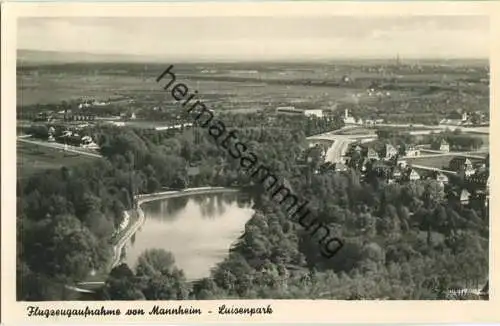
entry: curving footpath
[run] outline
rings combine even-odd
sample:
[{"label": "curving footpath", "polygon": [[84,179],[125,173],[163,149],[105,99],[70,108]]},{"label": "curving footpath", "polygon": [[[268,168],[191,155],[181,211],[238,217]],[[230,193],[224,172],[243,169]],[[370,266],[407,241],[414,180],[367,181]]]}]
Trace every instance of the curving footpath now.
[{"label": "curving footpath", "polygon": [[201,187],[199,188],[190,188],[178,191],[168,191],[134,196],[137,201],[137,212],[139,216],[138,220],[134,223],[118,241],[118,242],[113,248],[113,258],[111,266],[111,269],[117,266],[121,260],[121,254],[124,246],[137,231],[145,222],[145,216],[141,206],[144,203],[156,200],[180,197],[189,195],[204,194],[227,192],[237,192],[240,190],[221,187]]}]

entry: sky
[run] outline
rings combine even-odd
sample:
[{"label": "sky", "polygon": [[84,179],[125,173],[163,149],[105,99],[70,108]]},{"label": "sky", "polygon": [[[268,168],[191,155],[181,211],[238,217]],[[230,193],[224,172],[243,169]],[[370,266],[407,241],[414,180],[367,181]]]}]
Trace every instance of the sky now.
[{"label": "sky", "polygon": [[433,58],[487,58],[489,54],[489,17],[465,16],[441,16],[369,17],[365,16],[271,17],[154,17],[72,18],[22,18],[18,20],[18,49],[45,50],[51,51],[138,55],[179,60],[272,60],[358,58],[395,58],[398,54],[402,58],[416,59]]}]

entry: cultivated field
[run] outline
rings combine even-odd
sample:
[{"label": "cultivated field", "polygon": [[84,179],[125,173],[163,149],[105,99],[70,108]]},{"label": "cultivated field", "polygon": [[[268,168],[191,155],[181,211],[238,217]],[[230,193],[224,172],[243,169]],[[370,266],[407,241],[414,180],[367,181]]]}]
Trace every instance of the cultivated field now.
[{"label": "cultivated field", "polygon": [[[327,109],[334,107],[335,103],[342,102],[370,103],[379,100],[374,97],[366,96],[366,87],[348,86],[336,87],[327,83],[338,83],[343,73],[332,66],[326,67],[317,64],[313,68],[295,69],[284,66],[267,68],[259,67],[258,74],[246,73],[242,66],[229,67],[215,65],[214,67],[200,66],[174,66],[173,71],[177,76],[177,80],[185,83],[191,91],[198,90],[200,99],[222,108],[241,110],[241,109],[272,108],[282,105],[293,105],[304,108]],[[114,69],[109,66],[95,64],[83,67],[77,66],[54,66],[32,67],[18,70],[18,90],[17,99],[19,105],[59,103],[63,101],[77,100],[83,96],[105,100],[115,96],[123,96],[136,99],[142,103],[147,103],[154,106],[170,101],[154,79],[169,65],[143,65],[137,64]],[[409,91],[393,90],[390,98],[399,100],[417,95]],[[202,71],[216,71],[217,73],[207,74]],[[167,76],[164,82],[169,82]],[[369,76],[376,76],[374,72]]]}]

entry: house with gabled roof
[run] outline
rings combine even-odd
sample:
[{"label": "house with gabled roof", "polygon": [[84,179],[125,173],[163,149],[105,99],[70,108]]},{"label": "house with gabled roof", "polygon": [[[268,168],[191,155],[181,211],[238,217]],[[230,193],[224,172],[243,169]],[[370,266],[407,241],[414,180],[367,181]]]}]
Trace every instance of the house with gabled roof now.
[{"label": "house with gabled roof", "polygon": [[420,149],[417,148],[413,146],[407,147],[405,155],[408,157],[413,157],[420,156]]},{"label": "house with gabled roof", "polygon": [[471,196],[470,192],[466,189],[462,189],[460,196],[460,202],[464,205],[470,204],[469,203],[469,201]]},{"label": "house with gabled roof", "polygon": [[463,179],[468,179],[472,177],[476,172],[474,168],[470,166],[464,166],[458,171],[458,175]]},{"label": "house with gabled roof", "polygon": [[409,175],[409,180],[411,181],[415,181],[420,179],[420,174],[415,170],[411,170],[410,174]]},{"label": "house with gabled roof", "polygon": [[449,152],[450,150],[450,146],[448,142],[444,139],[443,139],[440,144],[439,150],[445,152]]},{"label": "house with gabled roof", "polygon": [[393,146],[390,144],[386,144],[385,151],[385,157],[386,159],[390,159],[394,157],[398,154],[398,150]]},{"label": "house with gabled roof", "polygon": [[372,148],[368,148],[367,157],[368,159],[373,160],[379,160],[379,156],[377,152]]},{"label": "house with gabled roof", "polygon": [[459,170],[463,168],[468,169],[472,169],[473,167],[472,162],[467,158],[462,156],[458,156],[456,157],[455,157],[450,161],[449,166],[450,170],[455,171],[461,171]]}]

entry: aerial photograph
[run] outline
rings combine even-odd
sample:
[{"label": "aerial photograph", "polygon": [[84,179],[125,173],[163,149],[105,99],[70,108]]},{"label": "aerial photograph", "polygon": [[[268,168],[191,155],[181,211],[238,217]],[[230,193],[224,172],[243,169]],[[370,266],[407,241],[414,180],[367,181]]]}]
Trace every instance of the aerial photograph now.
[{"label": "aerial photograph", "polygon": [[314,300],[489,300],[490,189],[489,158],[490,90],[489,21],[481,16],[304,16],[103,17],[22,17],[17,20],[16,100],[17,204],[16,292],[18,301],[196,300],[280,299]]}]

